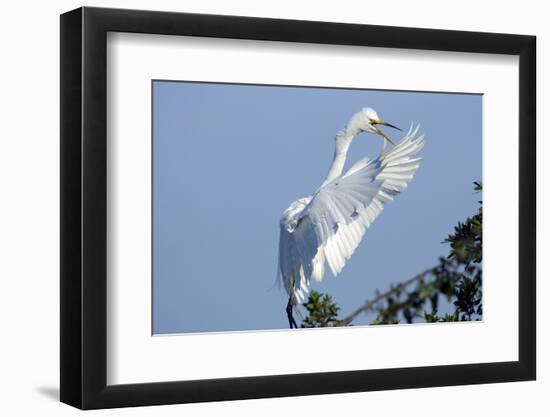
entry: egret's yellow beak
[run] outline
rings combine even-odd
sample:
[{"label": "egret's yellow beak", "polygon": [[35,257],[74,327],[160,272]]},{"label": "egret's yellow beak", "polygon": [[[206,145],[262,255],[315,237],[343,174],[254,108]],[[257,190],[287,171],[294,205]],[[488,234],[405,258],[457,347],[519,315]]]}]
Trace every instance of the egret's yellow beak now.
[{"label": "egret's yellow beak", "polygon": [[371,123],[372,127],[374,128],[375,132],[381,136],[390,143],[395,146],[395,145],[384,132],[383,132],[375,125],[381,125],[390,127],[400,131],[402,131],[403,130],[393,125],[382,120],[372,120]]}]

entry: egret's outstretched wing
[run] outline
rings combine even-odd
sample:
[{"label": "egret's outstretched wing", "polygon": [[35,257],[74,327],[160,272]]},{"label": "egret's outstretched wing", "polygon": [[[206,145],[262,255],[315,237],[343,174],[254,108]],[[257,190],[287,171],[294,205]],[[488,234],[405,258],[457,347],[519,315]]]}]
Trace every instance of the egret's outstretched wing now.
[{"label": "egret's outstretched wing", "polygon": [[295,304],[301,302],[307,292],[310,279],[323,280],[325,261],[334,276],[340,272],[359,244],[366,230],[382,210],[384,205],[405,189],[419,166],[421,158],[414,158],[415,154],[423,147],[423,135],[416,137],[418,129],[411,131],[394,147],[387,148],[379,157],[371,161],[364,159],[359,161],[344,174],[322,187],[311,197],[298,200],[286,210],[281,223],[279,250],[279,275],[287,291]]}]

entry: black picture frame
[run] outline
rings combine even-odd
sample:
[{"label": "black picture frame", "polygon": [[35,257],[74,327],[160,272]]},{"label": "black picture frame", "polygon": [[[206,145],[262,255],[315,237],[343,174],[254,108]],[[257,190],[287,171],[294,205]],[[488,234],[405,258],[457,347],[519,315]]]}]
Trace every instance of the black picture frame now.
[{"label": "black picture frame", "polygon": [[[82,409],[88,409],[336,393],[534,380],[536,376],[536,229],[536,38],[531,36],[273,19],[83,7],[61,15],[61,354],[61,401]],[[121,32],[277,41],[517,55],[519,62],[519,361],[507,362],[265,376],[118,385],[107,385],[107,316],[106,309],[107,181],[106,40],[108,32]]]}]

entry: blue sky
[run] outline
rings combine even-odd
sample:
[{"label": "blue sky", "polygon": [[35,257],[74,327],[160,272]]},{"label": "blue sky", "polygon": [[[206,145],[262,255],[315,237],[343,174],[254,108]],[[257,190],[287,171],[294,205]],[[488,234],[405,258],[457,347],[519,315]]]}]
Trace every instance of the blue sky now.
[{"label": "blue sky", "polygon": [[[406,130],[412,121],[420,123],[426,135],[426,145],[422,151],[423,162],[409,187],[386,207],[367,232],[356,252],[336,279],[327,274],[321,284],[314,283],[311,288],[331,294],[345,315],[393,283],[403,281],[437,262],[438,257],[448,255],[448,246],[441,243],[457,222],[474,213],[480,196],[473,192],[473,181],[481,179],[481,139],[482,96],[476,95],[196,83],[155,81],[153,85],[153,252],[153,333],[173,333],[273,329],[288,327],[285,311],[287,295],[275,286],[280,213],[294,200],[314,192],[325,177],[333,156],[334,136],[360,108],[368,106],[375,108],[381,118]],[[352,143],[347,168],[362,156],[376,157],[382,147],[379,136],[362,134]],[[384,129],[393,140],[400,140],[400,132]],[[372,317],[360,317],[354,324],[368,324]]]}]

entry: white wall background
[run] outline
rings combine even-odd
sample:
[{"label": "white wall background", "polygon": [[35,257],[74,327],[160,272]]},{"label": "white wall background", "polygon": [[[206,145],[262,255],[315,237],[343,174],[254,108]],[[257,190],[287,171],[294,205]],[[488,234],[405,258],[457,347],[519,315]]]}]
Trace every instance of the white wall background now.
[{"label": "white wall background", "polygon": [[[0,176],[2,196],[0,207],[0,275],[3,285],[0,300],[2,339],[0,343],[0,413],[7,416],[30,415],[76,415],[78,411],[58,402],[59,270],[59,14],[82,5],[77,1],[64,0],[55,2],[26,1],[4,3],[2,9],[1,33],[0,148]],[[539,202],[538,381],[534,382],[291,398],[99,411],[93,415],[191,415],[195,416],[226,415],[337,415],[343,412],[350,415],[406,415],[410,416],[517,415],[543,416],[549,414],[550,366],[545,353],[550,349],[550,305],[542,296],[550,291],[550,284],[545,280],[550,268],[543,258],[549,249],[550,222],[539,214],[550,209],[550,192],[542,189],[550,174],[550,168],[541,164],[550,151],[542,139],[549,130],[541,116],[550,96],[549,85],[543,74],[548,72],[550,32],[544,2],[525,0],[521,2],[499,1],[486,2],[463,0],[453,2],[429,1],[311,1],[281,0],[265,2],[250,0],[189,0],[185,2],[165,0],[89,1],[85,5],[287,18],[467,30],[533,34],[538,36]]]}]

